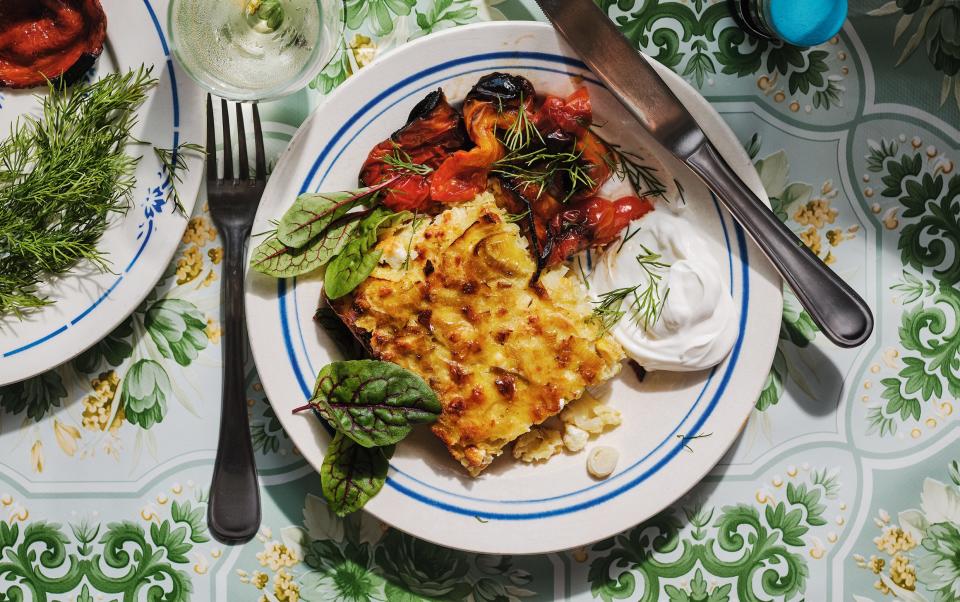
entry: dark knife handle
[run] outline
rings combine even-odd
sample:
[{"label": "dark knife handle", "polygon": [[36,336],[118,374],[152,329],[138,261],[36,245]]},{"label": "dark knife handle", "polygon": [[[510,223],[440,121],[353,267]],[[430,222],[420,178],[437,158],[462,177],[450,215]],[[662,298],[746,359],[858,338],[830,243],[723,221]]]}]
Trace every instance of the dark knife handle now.
[{"label": "dark knife handle", "polygon": [[687,164],[706,184],[750,235],[796,294],[800,302],[827,338],[839,346],[848,348],[858,346],[865,342],[872,333],[874,321],[871,311],[865,302],[854,290],[807,248],[799,239],[746,185],[734,172],[710,142],[706,141],[686,159]]}]

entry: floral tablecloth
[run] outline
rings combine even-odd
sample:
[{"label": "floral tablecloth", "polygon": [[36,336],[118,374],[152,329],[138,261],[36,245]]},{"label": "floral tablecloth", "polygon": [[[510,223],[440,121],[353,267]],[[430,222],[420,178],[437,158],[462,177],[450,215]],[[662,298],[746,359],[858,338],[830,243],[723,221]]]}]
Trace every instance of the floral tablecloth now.
[{"label": "floral tablecloth", "polygon": [[[706,0],[597,0],[632,41],[690,81],[717,106],[753,157],[778,214],[818,254],[868,299],[877,312],[877,333],[863,349],[842,351],[828,344],[788,293],[777,357],[741,440],[705,482],[665,513],[606,542],[566,552],[532,557],[475,556],[420,542],[363,514],[338,521],[321,502],[319,479],[293,448],[269,406],[252,364],[247,373],[250,413],[263,490],[263,531],[246,546],[224,547],[211,539],[204,524],[206,492],[215,452],[220,392],[219,274],[222,251],[202,197],[168,272],[140,309],[100,343],[57,370],[0,390],[0,600],[116,600],[339,601],[624,599],[717,602],[732,600],[960,600],[960,429],[954,416],[960,391],[960,152],[960,0],[851,0],[851,18],[839,37],[806,51],[747,40],[729,17],[726,2]],[[390,48],[435,30],[482,19],[536,19],[530,0],[346,0],[349,27],[337,58],[307,90],[263,109],[270,153],[275,157],[321,97]]]}]

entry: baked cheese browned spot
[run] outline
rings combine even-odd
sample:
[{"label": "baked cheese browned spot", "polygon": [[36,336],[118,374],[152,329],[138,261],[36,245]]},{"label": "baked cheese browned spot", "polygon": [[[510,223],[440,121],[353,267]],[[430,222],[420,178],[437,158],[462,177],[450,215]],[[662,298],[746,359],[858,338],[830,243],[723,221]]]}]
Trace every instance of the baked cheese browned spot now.
[{"label": "baked cheese browned spot", "polygon": [[585,387],[603,382],[618,373],[624,351],[590,319],[590,305],[583,287],[564,266],[545,271],[536,286],[528,285],[536,267],[517,224],[509,223],[488,193],[471,203],[452,208],[414,230],[410,222],[388,233],[379,243],[384,262],[353,294],[336,302],[334,307],[348,325],[365,339],[374,357],[398,364],[421,375],[438,394],[444,411],[432,430],[473,476],[478,475],[512,441],[583,395]]}]

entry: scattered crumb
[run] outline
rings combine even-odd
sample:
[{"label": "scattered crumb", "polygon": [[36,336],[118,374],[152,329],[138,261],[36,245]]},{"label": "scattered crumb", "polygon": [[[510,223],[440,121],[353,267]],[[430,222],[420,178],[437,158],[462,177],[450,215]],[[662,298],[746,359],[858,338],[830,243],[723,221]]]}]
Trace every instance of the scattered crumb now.
[{"label": "scattered crumb", "polygon": [[565,425],[562,439],[564,445],[569,452],[578,452],[583,450],[586,446],[588,442],[590,434],[586,431],[574,425]]},{"label": "scattered crumb", "polygon": [[567,406],[560,414],[560,418],[565,426],[572,425],[592,435],[601,434],[606,428],[619,426],[623,421],[619,411],[596,398],[588,395],[584,396]]},{"label": "scattered crumb", "polygon": [[535,427],[528,432],[520,436],[516,441],[513,448],[513,457],[527,463],[544,462],[563,450],[563,440],[559,430],[546,427]]}]

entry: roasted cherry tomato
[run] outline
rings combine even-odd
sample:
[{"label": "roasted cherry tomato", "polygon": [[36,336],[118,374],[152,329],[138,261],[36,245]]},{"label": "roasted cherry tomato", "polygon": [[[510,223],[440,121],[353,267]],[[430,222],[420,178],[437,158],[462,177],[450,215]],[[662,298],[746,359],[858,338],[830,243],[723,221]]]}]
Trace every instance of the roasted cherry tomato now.
[{"label": "roasted cherry tomato", "polygon": [[395,181],[390,183],[386,189],[383,201],[384,206],[394,211],[421,211],[428,207],[430,202],[430,185],[428,177],[416,175],[401,176]]},{"label": "roasted cherry tomato", "polygon": [[588,129],[592,121],[592,110],[589,92],[586,87],[581,87],[566,98],[548,95],[542,104],[537,117],[537,124],[540,131],[549,133],[557,129],[579,136]]},{"label": "roasted cherry tomato", "polygon": [[599,247],[615,241],[623,230],[633,221],[653,210],[653,204],[645,197],[628,196],[614,201],[593,197],[572,203],[555,216],[550,226],[550,255],[546,265],[557,265],[569,259],[577,253],[591,247]]}]

